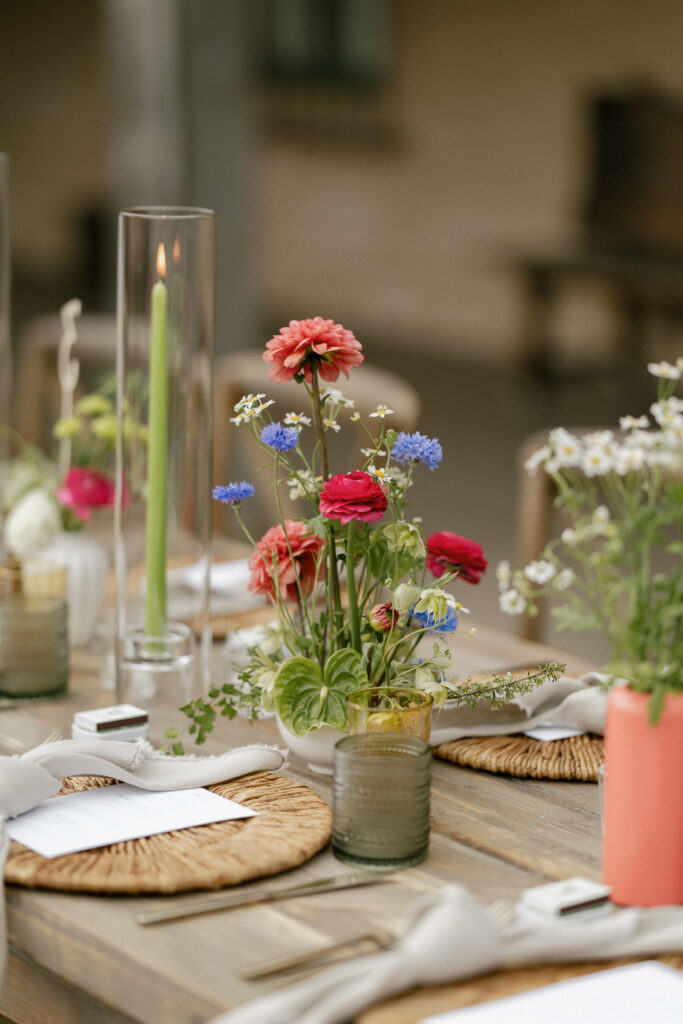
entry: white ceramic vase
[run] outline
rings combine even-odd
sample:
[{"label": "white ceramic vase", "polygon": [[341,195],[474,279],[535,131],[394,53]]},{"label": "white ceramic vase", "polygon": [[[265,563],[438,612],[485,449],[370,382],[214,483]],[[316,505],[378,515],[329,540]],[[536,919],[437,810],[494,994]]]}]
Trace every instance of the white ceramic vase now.
[{"label": "white ceramic vase", "polygon": [[66,531],[58,534],[41,552],[41,557],[65,566],[67,570],[67,593],[69,642],[73,646],[83,646],[90,640],[102,608],[106,594],[109,565],[109,556],[104,546],[84,531]]},{"label": "white ceramic vase", "polygon": [[277,725],[280,735],[292,754],[306,762],[311,770],[319,774],[333,775],[333,768],[334,748],[337,741],[348,734],[332,727],[324,725],[309,732],[302,736],[296,736],[285,727],[278,714],[276,716]]}]

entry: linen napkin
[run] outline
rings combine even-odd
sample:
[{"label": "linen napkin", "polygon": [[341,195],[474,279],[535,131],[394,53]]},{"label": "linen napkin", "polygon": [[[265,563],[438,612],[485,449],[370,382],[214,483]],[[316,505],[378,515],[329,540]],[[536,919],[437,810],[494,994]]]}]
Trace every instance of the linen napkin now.
[{"label": "linen napkin", "polygon": [[[253,745],[237,748],[220,755],[204,757],[173,757],[160,753],[143,739],[134,743],[110,740],[65,740],[42,745],[19,756],[0,756],[0,870],[3,874],[9,846],[5,821],[32,809],[59,791],[62,777],[78,775],[94,775],[108,777],[151,791],[186,789],[215,784],[258,770],[276,770],[284,764],[285,754],[276,747]],[[7,948],[4,903],[4,884],[0,876],[0,984],[4,975]]]},{"label": "linen napkin", "polygon": [[610,917],[588,920],[520,919],[501,925],[477,898],[463,887],[453,886],[430,893],[420,904],[401,941],[391,950],[338,964],[310,978],[270,994],[213,1019],[211,1024],[334,1024],[346,1022],[374,1003],[418,986],[450,984],[500,968],[530,964],[611,959],[622,956],[648,956],[683,951],[683,907],[632,908],[614,912]]},{"label": "linen napkin", "polygon": [[545,682],[529,693],[519,695],[496,710],[483,702],[473,708],[466,705],[449,702],[433,718],[431,736],[432,745],[471,736],[487,736],[520,733],[540,725],[550,723],[554,725],[578,729],[603,735],[607,698],[607,691],[603,684],[612,677],[592,671],[578,678],[565,677]]}]

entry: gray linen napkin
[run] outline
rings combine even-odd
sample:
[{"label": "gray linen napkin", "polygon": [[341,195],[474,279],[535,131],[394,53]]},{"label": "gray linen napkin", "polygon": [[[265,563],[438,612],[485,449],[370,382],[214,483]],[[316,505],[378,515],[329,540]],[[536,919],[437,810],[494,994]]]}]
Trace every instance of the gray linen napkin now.
[{"label": "gray linen napkin", "polygon": [[449,702],[433,718],[431,737],[432,745],[471,736],[486,736],[519,733],[545,723],[574,728],[603,735],[607,697],[607,691],[603,685],[610,677],[593,671],[579,678],[561,677],[557,680],[545,682],[529,693],[520,695],[496,710],[483,702],[475,707]]},{"label": "gray linen napkin", "polygon": [[[32,809],[60,790],[62,777],[78,775],[95,775],[113,778],[147,790],[158,791],[194,788],[219,783],[257,770],[276,770],[284,764],[285,754],[276,747],[253,745],[237,748],[220,755],[205,757],[172,757],[160,753],[143,739],[134,743],[109,740],[65,740],[42,745],[20,756],[0,757],[0,869],[3,873],[9,847],[5,821]],[[3,978],[6,956],[6,936],[3,881],[0,875],[0,984]]]},{"label": "gray linen napkin", "polygon": [[683,952],[683,907],[630,908],[601,919],[561,921],[520,919],[508,924],[500,924],[477,898],[459,885],[431,892],[420,904],[401,941],[391,950],[342,963],[213,1019],[213,1024],[342,1024],[376,1002],[419,986],[450,984],[500,968],[529,964],[612,959],[623,956],[647,956]]}]

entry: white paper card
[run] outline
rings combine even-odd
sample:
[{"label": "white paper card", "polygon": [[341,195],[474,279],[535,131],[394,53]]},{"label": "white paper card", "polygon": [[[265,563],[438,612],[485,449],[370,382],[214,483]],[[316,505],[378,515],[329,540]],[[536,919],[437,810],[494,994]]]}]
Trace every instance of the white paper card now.
[{"label": "white paper card", "polygon": [[615,968],[553,984],[505,998],[424,1018],[418,1024],[549,1024],[576,1024],[580,1022],[587,1024],[643,1024],[649,1022],[660,1024],[681,1024],[683,1003],[683,973],[653,960],[622,967]]},{"label": "white paper card", "polygon": [[148,792],[124,783],[51,798],[36,808],[8,822],[7,827],[10,838],[48,858],[128,840],[215,822],[251,817],[259,813],[202,788],[160,792]]},{"label": "white paper card", "polygon": [[524,731],[524,735],[543,741],[553,741],[583,734],[587,731],[571,727],[557,726],[550,724],[541,724],[534,728]]}]

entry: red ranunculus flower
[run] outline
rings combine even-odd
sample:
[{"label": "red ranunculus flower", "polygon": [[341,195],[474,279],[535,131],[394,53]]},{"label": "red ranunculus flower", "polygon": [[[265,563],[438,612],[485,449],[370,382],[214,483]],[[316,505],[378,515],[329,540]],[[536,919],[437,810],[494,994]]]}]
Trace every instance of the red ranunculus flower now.
[{"label": "red ranunculus flower", "polygon": [[355,519],[371,523],[381,519],[387,507],[387,498],[385,492],[368,473],[357,471],[333,476],[324,484],[320,497],[320,512],[329,518],[339,520],[343,525]]},{"label": "red ranunculus flower", "polygon": [[270,528],[257,544],[248,564],[251,571],[250,590],[256,593],[262,593],[275,600],[277,596],[292,601],[297,599],[297,576],[305,595],[314,586],[316,579],[316,565],[323,541],[315,535],[307,533],[306,523],[285,519],[286,534],[281,525]]},{"label": "red ranunculus flower", "polygon": [[87,522],[91,517],[91,508],[113,506],[115,499],[115,489],[113,481],[103,474],[95,470],[84,467],[72,467],[68,472],[63,483],[57,491],[57,498],[62,505],[72,510],[78,519],[82,522]]},{"label": "red ranunculus flower", "polygon": [[488,563],[484,556],[481,546],[473,540],[445,531],[441,531],[430,536],[428,540],[428,549],[427,566],[437,579],[449,570],[457,570],[462,578],[470,583],[476,584],[480,582],[481,575],[485,572]]},{"label": "red ranunculus flower", "polygon": [[350,370],[363,362],[362,347],[353,334],[341,325],[320,316],[298,321],[293,320],[268,342],[263,357],[265,361],[273,364],[269,373],[270,380],[285,383],[299,373],[303,373],[306,381],[310,383],[312,379],[312,367],[316,367],[322,379],[329,382],[336,381],[341,371],[348,377]]}]

